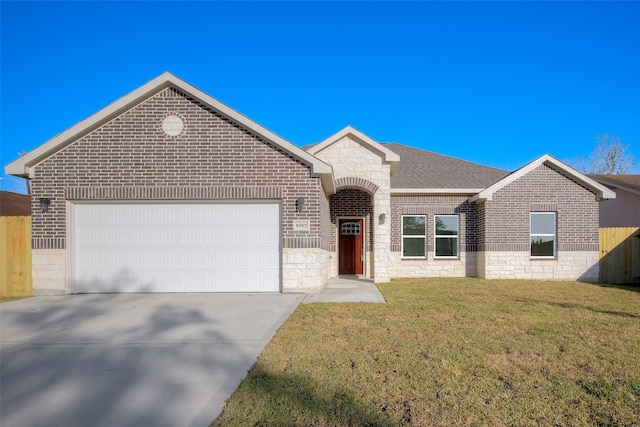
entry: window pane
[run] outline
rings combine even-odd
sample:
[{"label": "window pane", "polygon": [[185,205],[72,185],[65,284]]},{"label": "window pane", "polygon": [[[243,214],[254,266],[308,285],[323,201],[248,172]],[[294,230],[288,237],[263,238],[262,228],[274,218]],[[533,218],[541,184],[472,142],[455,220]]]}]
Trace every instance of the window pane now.
[{"label": "window pane", "polygon": [[446,257],[450,256],[453,257],[457,256],[457,244],[458,240],[456,236],[456,238],[436,238],[436,242],[435,255],[438,256]]},{"label": "window pane", "polygon": [[531,236],[531,256],[554,256],[554,236]]},{"label": "window pane", "polygon": [[403,216],[403,235],[420,235],[424,236],[426,231],[425,224],[425,216]]},{"label": "window pane", "polygon": [[555,213],[531,213],[531,234],[555,234]]},{"label": "window pane", "polygon": [[435,216],[436,228],[436,235],[458,235],[458,216]]},{"label": "window pane", "polygon": [[425,238],[403,238],[403,257],[425,257]]}]

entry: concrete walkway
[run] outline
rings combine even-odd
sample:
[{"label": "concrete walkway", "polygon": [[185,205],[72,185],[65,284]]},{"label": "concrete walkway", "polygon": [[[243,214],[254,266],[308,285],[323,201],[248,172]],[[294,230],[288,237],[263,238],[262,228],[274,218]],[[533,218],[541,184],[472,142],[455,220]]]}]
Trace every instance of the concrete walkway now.
[{"label": "concrete walkway", "polygon": [[384,303],[386,302],[376,286],[371,279],[361,278],[354,276],[342,276],[344,277],[331,278],[323,289],[319,294],[308,294],[301,303],[307,304],[312,303],[331,302],[335,303],[356,302]]}]

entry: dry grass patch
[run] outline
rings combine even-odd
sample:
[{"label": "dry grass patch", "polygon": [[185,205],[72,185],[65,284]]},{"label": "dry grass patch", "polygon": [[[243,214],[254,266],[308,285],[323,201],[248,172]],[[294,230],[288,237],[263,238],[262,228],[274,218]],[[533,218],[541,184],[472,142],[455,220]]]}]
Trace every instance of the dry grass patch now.
[{"label": "dry grass patch", "polygon": [[494,281],[463,279],[395,280],[380,287],[388,304],[302,304],[277,333],[213,425],[286,426],[515,425],[616,425],[639,426],[640,420],[640,292],[631,288],[625,289],[574,282]]}]

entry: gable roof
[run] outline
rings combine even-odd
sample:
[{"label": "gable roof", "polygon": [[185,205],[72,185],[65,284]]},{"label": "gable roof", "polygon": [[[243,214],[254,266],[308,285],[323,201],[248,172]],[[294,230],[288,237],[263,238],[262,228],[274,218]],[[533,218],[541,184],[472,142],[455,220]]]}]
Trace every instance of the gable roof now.
[{"label": "gable roof", "polygon": [[331,166],[327,164],[224,104],[170,73],[166,72],[121,98],[84,120],[59,134],[25,155],[5,166],[5,170],[7,174],[33,179],[35,167],[41,162],[55,153],[143,101],[169,87],[173,87],[189,95],[213,110],[218,112],[276,145],[289,154],[311,167],[313,174],[321,178],[325,189],[329,194],[335,192],[335,185]]},{"label": "gable roof", "polygon": [[546,154],[533,161],[505,177],[491,186],[481,191],[470,199],[470,201],[481,202],[487,200],[491,200],[494,193],[543,164],[547,165],[569,177],[595,193],[599,200],[615,198],[615,193],[604,186],[596,182],[590,178],[551,156]]},{"label": "gable roof", "polygon": [[307,151],[314,156],[345,137],[350,135],[356,138],[369,149],[377,153],[381,156],[383,161],[389,163],[391,168],[392,175],[401,158],[395,153],[373,139],[349,125],[327,138],[322,142],[306,147]]},{"label": "gable roof", "polygon": [[587,175],[598,182],[611,187],[623,190],[634,193],[640,195],[640,175],[623,175],[617,174],[601,175],[592,174]]},{"label": "gable roof", "polygon": [[391,177],[391,192],[396,194],[401,193],[444,193],[475,194],[507,176],[509,172],[502,170],[415,148],[395,143],[384,143],[383,146],[398,154],[402,160]]}]

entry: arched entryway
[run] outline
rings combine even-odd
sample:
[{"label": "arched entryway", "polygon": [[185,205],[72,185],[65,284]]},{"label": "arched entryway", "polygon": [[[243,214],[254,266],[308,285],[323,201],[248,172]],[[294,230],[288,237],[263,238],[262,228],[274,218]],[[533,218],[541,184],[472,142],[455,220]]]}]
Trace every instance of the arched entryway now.
[{"label": "arched entryway", "polygon": [[372,277],[371,264],[371,255],[373,248],[373,194],[378,187],[367,181],[360,179],[358,185],[348,181],[337,182],[343,186],[334,194],[330,198],[331,221],[333,230],[331,242],[332,252],[337,253],[337,265],[335,265],[337,275],[354,275]]}]

